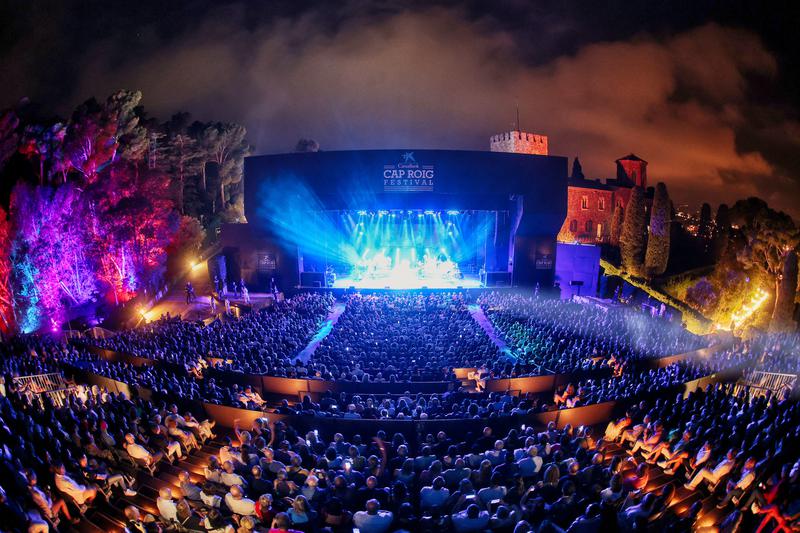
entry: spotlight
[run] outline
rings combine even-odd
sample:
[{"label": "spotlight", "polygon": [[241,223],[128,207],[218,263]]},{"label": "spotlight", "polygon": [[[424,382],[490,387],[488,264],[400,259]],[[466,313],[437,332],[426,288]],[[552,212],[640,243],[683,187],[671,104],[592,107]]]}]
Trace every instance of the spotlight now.
[{"label": "spotlight", "polygon": [[388,214],[389,212],[386,210],[381,210],[378,212],[379,216],[383,216]]},{"label": "spotlight", "polygon": [[419,217],[423,217],[423,213],[420,212],[416,215]]},{"label": "spotlight", "polygon": [[363,216],[367,215],[367,211],[365,210],[358,210],[357,213],[359,216]]},{"label": "spotlight", "polygon": [[191,263],[191,270],[195,270],[201,267],[201,263],[196,260],[192,260]]},{"label": "spotlight", "polygon": [[426,210],[425,209],[424,214],[429,215],[433,215],[434,213],[434,211],[432,210]]},{"label": "spotlight", "polygon": [[459,211],[457,210],[449,210],[448,209],[447,214],[452,216],[455,215],[459,215]]}]

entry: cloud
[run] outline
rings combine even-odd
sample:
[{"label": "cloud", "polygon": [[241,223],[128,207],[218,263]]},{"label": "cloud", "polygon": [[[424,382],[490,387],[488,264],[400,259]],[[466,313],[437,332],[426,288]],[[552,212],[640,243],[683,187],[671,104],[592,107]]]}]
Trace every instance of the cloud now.
[{"label": "cloud", "polygon": [[[580,156],[586,174],[603,177],[614,175],[613,160],[632,151],[649,161],[650,181],[666,181],[675,200],[690,203],[729,201],[755,194],[796,215],[800,186],[791,166],[774,163],[763,143],[737,143],[750,124],[749,84],[752,77],[774,78],[776,62],[753,34],[711,24],[663,39],[638,34],[625,41],[591,43],[570,54],[531,66],[514,36],[486,19],[468,17],[458,9],[432,8],[373,14],[348,13],[333,27],[325,18],[330,13],[312,12],[300,17],[282,19],[247,30],[244,11],[230,10],[209,15],[196,29],[146,53],[122,62],[112,41],[89,50],[74,98],[75,103],[89,95],[105,95],[120,87],[141,89],[148,110],[163,117],[177,110],[190,110],[197,118],[243,121],[259,153],[289,151],[299,137],[313,137],[327,150],[365,148],[432,148],[487,149],[489,135],[510,129],[518,101],[524,129],[549,135],[552,155]],[[778,117],[779,122],[763,129],[765,137],[785,130],[794,134],[788,145],[796,150],[798,125]]]}]

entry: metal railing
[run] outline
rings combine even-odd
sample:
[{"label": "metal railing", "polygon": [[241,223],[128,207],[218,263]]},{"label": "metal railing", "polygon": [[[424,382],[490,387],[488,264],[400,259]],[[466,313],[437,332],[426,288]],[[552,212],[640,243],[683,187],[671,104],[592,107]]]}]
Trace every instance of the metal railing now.
[{"label": "metal railing", "polygon": [[768,394],[779,394],[785,391],[790,393],[796,388],[798,376],[794,374],[760,371],[753,370],[745,373],[736,385],[736,394],[747,388],[751,397],[760,396],[764,396]]},{"label": "metal railing", "polygon": [[68,388],[68,386],[61,373],[48,373],[46,374],[32,375],[28,376],[14,377],[12,381],[19,388],[23,388],[27,391],[38,394],[55,390]]}]

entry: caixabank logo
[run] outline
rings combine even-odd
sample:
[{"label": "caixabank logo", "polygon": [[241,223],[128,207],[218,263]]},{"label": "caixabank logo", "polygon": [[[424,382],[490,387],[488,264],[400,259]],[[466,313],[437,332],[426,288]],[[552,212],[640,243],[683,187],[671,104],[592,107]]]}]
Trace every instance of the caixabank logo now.
[{"label": "caixabank logo", "polygon": [[434,190],[435,171],[433,165],[429,165],[419,164],[416,160],[414,152],[405,152],[398,163],[384,165],[383,172],[384,191],[389,192],[421,192]]}]

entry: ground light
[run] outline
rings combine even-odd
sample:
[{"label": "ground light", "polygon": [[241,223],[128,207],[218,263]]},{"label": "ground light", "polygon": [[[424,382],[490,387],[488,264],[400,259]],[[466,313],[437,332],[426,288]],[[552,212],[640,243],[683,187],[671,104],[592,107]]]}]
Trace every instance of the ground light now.
[{"label": "ground light", "polygon": [[[759,288],[752,294],[747,302],[738,310],[731,315],[730,321],[733,325],[734,328],[737,328],[751,317],[769,298],[770,294],[762,288]],[[722,329],[728,329],[727,325],[721,324],[717,325]]]}]

